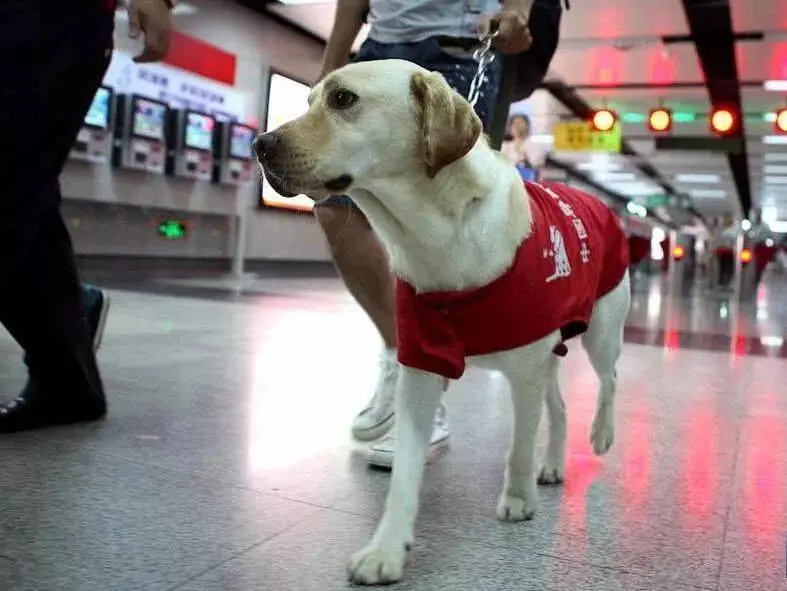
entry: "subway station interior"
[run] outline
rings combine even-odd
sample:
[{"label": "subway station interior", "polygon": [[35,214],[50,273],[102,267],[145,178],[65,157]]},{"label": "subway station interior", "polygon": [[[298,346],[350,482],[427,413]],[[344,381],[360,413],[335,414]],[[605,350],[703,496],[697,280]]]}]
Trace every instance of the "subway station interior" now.
[{"label": "subway station interior", "polygon": [[[154,63],[134,62],[142,40],[128,38],[129,17],[123,5],[115,10],[114,52],[60,176],[63,219],[72,241],[81,280],[103,298],[96,354],[109,409],[104,419],[3,434],[0,411],[0,591],[333,591],[363,587],[352,576],[351,557],[373,539],[393,476],[379,457],[393,430],[374,439],[353,437],[359,417],[392,369],[381,360],[382,336],[340,276],[311,198],[279,194],[260,172],[254,139],[306,113],[338,8],[331,0],[181,0],[172,7],[173,36],[168,56]],[[527,522],[507,523],[495,515],[514,423],[509,382],[502,372],[471,366],[443,395],[447,419],[430,439],[412,548],[395,589],[429,591],[787,591],[787,2],[770,0],[574,0],[535,0],[560,6],[559,41],[544,77],[530,96],[509,105],[503,147],[524,154],[515,163],[523,178],[577,188],[606,204],[618,217],[628,244],[631,300],[617,372],[614,446],[598,457],[589,439],[599,383],[578,338],[568,340],[559,379],[567,414],[564,483],[538,487],[538,510]],[[14,400],[29,379],[22,349],[10,334],[0,329],[0,404]],[[404,18],[414,6],[432,4],[442,19],[451,4],[473,5],[481,2],[372,2],[371,17],[385,8]],[[541,417],[535,456],[547,450],[547,420]],[[359,51],[371,29],[366,23],[351,48]],[[534,18],[529,33],[540,35]]]}]

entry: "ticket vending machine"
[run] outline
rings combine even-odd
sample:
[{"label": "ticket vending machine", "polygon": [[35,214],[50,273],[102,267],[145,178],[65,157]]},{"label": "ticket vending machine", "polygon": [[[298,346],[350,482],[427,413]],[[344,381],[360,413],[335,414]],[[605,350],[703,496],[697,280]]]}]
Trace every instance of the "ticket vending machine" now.
[{"label": "ticket vending machine", "polygon": [[96,163],[103,163],[109,157],[114,95],[112,88],[105,86],[100,86],[96,93],[70,154],[70,158]]},{"label": "ticket vending machine", "polygon": [[171,142],[167,158],[167,174],[178,177],[201,181],[212,181],[214,156],[213,158],[216,122],[213,117],[204,113],[188,110],[178,110],[171,113],[169,119],[169,135]]},{"label": "ticket vending machine", "polygon": [[215,160],[213,181],[221,184],[238,185],[248,182],[251,178],[254,167],[252,145],[257,133],[255,128],[235,122],[220,122],[217,127],[218,140],[215,144],[214,156]]},{"label": "ticket vending machine", "polygon": [[115,128],[115,142],[113,152],[113,165],[124,168],[162,175],[165,169],[166,149],[167,143],[166,126],[169,109],[166,103],[137,95],[122,95],[117,97],[118,115]]}]

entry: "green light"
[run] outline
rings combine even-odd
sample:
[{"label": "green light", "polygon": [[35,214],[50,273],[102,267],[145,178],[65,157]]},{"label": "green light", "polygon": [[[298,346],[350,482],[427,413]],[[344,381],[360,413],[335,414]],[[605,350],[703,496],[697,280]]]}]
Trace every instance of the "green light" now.
[{"label": "green light", "polygon": [[157,228],[158,234],[162,237],[169,240],[174,240],[185,239],[187,232],[187,228],[185,223],[177,220],[165,220],[160,222]]},{"label": "green light", "polygon": [[645,115],[638,113],[630,112],[628,113],[623,113],[621,117],[623,122],[628,123],[642,123],[646,121]]},{"label": "green light", "polygon": [[695,114],[690,112],[674,112],[673,115],[673,121],[679,123],[689,123],[695,121]]}]

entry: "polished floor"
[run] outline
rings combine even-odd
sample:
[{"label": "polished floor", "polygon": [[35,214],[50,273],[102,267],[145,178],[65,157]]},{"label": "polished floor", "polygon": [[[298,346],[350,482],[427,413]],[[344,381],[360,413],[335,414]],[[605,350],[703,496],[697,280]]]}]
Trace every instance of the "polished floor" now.
[{"label": "polished floor", "polygon": [[[113,307],[100,357],[112,411],[105,423],[0,438],[0,589],[4,591],[327,591],[347,589],[344,570],[348,556],[367,542],[382,504],[390,474],[368,469],[349,435],[349,421],[366,400],[374,383],[378,340],[366,319],[334,279],[263,280],[232,287],[215,282],[156,281],[131,290],[120,282],[112,286]],[[541,507],[532,523],[503,524],[494,516],[510,429],[507,384],[499,375],[472,369],[446,396],[453,432],[451,450],[427,469],[415,549],[401,589],[432,591],[536,590],[547,591],[787,590],[787,362],[784,358],[787,278],[771,277],[754,302],[738,304],[726,294],[695,293],[679,300],[666,295],[659,280],[642,279],[637,287],[619,374],[616,445],[603,460],[592,456],[587,439],[595,398],[596,381],[583,353],[573,344],[561,380],[570,415],[566,486],[540,489]],[[12,397],[24,381],[23,363],[12,340],[0,334],[0,397]]]}]

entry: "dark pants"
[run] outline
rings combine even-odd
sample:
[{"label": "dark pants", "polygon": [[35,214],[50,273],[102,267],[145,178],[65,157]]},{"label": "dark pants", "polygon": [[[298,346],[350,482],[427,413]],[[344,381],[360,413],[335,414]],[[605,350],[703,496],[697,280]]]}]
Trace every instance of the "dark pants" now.
[{"label": "dark pants", "polygon": [[81,294],[71,241],[59,210],[61,197],[58,179],[95,92],[108,65],[111,53],[113,17],[102,0],[5,0],[0,3],[0,201],[0,273],[4,279],[0,295],[0,321],[28,354],[31,376],[39,382],[41,396],[61,396],[75,401],[103,399],[103,389],[83,312]]},{"label": "dark pants", "polygon": [[720,286],[726,286],[730,284],[733,278],[735,269],[735,261],[733,253],[718,253],[719,273],[718,281]]}]

